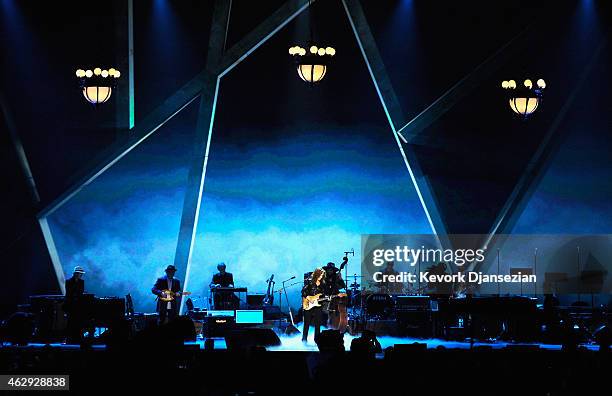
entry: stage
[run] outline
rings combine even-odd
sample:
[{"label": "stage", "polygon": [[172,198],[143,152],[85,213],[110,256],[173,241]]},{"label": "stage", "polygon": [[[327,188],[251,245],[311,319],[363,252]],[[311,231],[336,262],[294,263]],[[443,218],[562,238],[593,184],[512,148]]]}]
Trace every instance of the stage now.
[{"label": "stage", "polygon": [[416,394],[546,396],[610,393],[612,326],[612,72],[612,1],[467,0],[463,1],[390,0],[117,0],[81,3],[5,0],[0,2],[0,245],[4,285],[0,308],[0,392],[31,384],[12,377],[53,375],[71,377],[67,393],[196,396]]}]

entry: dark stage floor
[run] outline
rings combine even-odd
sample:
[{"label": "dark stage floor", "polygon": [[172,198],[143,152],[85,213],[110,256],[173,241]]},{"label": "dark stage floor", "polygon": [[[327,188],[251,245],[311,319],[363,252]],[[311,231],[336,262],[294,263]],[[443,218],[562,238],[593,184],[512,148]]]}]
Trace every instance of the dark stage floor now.
[{"label": "dark stage floor", "polygon": [[[518,343],[498,341],[487,342],[475,341],[470,344],[469,340],[463,341],[451,341],[439,339],[425,339],[405,337],[398,337],[380,336],[378,339],[383,350],[396,345],[426,344],[428,350],[438,348],[463,350],[488,348],[494,350],[509,348],[523,348],[538,349],[550,351],[562,351],[562,345],[556,344],[532,343]],[[303,343],[299,334],[295,336],[280,336],[282,345],[265,348],[271,352],[317,352],[318,349],[311,336],[308,343]],[[75,344],[55,343],[46,344],[40,343],[30,343],[26,346],[3,346],[3,348],[26,349],[35,349],[48,348],[60,350],[77,350],[81,347]],[[214,341],[214,350],[228,350],[225,339],[221,337],[209,338]],[[194,346],[204,351],[206,338],[198,337],[197,341],[187,341],[183,344],[188,347]],[[578,348],[591,351],[597,351],[600,347],[595,344],[581,344]],[[344,338],[345,349],[350,351],[350,346],[353,336],[346,334]],[[90,348],[97,350],[106,350],[106,345],[94,345]],[[377,357],[384,357],[382,353]]]}]

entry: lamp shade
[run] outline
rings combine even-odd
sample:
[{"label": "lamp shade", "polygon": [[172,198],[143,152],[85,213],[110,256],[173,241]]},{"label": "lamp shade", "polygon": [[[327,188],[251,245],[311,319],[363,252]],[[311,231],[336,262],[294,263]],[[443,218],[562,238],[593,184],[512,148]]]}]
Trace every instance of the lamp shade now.
[{"label": "lamp shade", "polygon": [[532,114],[537,108],[541,99],[534,97],[529,98],[523,97],[518,98],[510,98],[509,103],[512,110],[517,114],[523,117],[526,117]]},{"label": "lamp shade", "polygon": [[537,110],[541,103],[543,95],[543,91],[546,86],[544,79],[537,79],[535,86],[531,79],[525,79],[521,84],[517,84],[515,80],[502,81],[501,86],[505,91],[507,100],[512,111],[522,119],[525,120]]},{"label": "lamp shade", "polygon": [[112,91],[112,87],[98,86],[88,86],[83,88],[83,94],[86,100],[91,103],[95,105],[99,104],[104,103],[111,97]]},{"label": "lamp shade", "polygon": [[289,54],[293,56],[298,74],[300,78],[311,86],[323,80],[326,75],[328,65],[335,54],[335,49],[331,47],[316,46],[311,43],[304,48],[297,46],[289,47]]},{"label": "lamp shade", "polygon": [[301,64],[297,66],[297,70],[300,77],[303,81],[310,83],[316,83],[322,80],[326,73],[327,69],[326,65],[314,64],[315,65],[309,64]]},{"label": "lamp shade", "polygon": [[90,69],[84,70],[79,68],[76,72],[76,75],[79,80],[79,86],[84,97],[91,104],[96,105],[104,103],[109,100],[116,85],[116,81],[120,76],[120,72],[114,68],[104,69],[97,67],[92,70]]}]

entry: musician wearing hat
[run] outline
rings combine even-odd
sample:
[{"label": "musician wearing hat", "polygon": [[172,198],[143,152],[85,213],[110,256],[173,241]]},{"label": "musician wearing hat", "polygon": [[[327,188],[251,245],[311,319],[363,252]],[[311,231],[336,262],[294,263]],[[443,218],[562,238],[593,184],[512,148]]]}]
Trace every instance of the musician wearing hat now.
[{"label": "musician wearing hat", "polygon": [[333,262],[329,262],[323,269],[325,273],[323,290],[326,296],[332,296],[343,297],[341,298],[335,298],[331,300],[324,305],[324,310],[327,311],[327,316],[328,320],[327,327],[333,329],[344,331],[344,322],[341,323],[342,315],[346,316],[346,299],[343,298],[348,295],[345,293],[341,293],[341,289],[346,289],[346,285],[341,275],[341,271],[348,262],[348,258],[345,256],[339,270]]},{"label": "musician wearing hat", "polygon": [[166,275],[158,278],[151,292],[157,296],[157,311],[159,315],[159,323],[162,324],[172,320],[178,316],[178,312],[180,308],[180,303],[181,289],[180,280],[174,277],[177,268],[173,265],[168,265],[165,271]]},{"label": "musician wearing hat", "polygon": [[67,319],[67,343],[80,343],[83,330],[85,317],[82,305],[82,299],[84,292],[84,283],[83,276],[85,272],[82,266],[76,266],[71,277],[65,281],[65,297],[63,309],[66,313]]}]

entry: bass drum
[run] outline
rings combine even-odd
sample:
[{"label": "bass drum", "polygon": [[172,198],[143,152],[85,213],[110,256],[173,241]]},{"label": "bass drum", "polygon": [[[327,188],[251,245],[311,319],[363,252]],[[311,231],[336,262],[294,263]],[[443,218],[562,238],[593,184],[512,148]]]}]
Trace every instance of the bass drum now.
[{"label": "bass drum", "polygon": [[366,309],[366,314],[368,318],[384,319],[388,318],[392,315],[394,306],[394,302],[391,296],[387,294],[380,293],[367,296],[365,305]]}]

